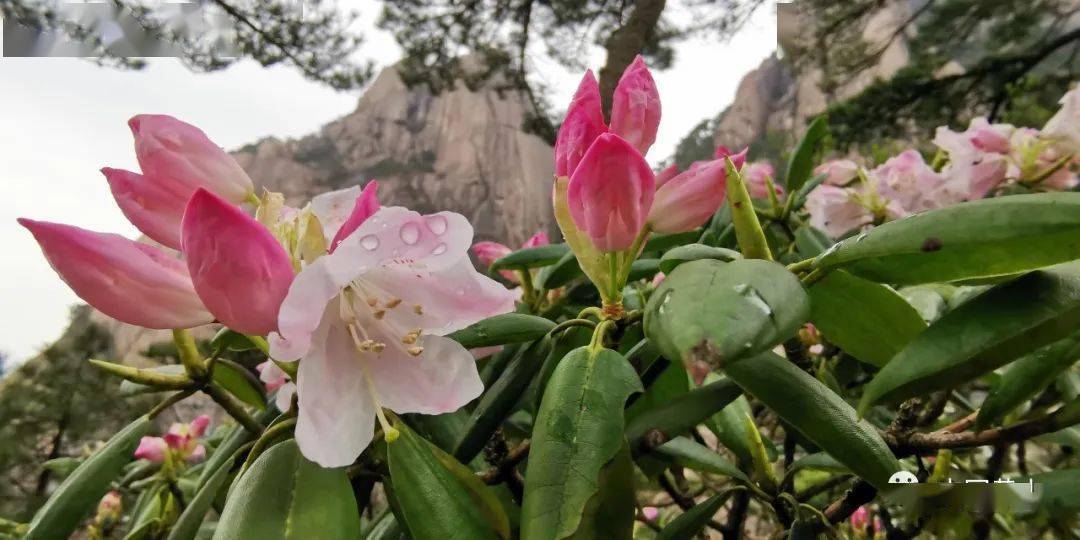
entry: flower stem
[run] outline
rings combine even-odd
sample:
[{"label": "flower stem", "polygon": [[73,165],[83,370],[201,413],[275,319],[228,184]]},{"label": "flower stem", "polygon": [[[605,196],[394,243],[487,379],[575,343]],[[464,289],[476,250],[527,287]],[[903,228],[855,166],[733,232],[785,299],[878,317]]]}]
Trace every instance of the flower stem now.
[{"label": "flower stem", "polygon": [[174,342],[177,349],[180,361],[191,378],[197,380],[202,380],[206,375],[206,368],[201,355],[197,348],[193,336],[185,329],[174,329],[172,332]]},{"label": "flower stem", "polygon": [[224,409],[231,416],[246,429],[250,432],[257,435],[263,432],[263,428],[261,424],[252,417],[238,400],[215,383],[211,382],[203,388],[203,392],[209,396]]}]

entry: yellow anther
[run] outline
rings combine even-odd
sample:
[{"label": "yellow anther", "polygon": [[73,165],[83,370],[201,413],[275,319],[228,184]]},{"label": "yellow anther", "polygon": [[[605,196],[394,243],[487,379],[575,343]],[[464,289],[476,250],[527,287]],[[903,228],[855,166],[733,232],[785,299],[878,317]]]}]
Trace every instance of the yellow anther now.
[{"label": "yellow anther", "polygon": [[419,337],[421,331],[418,329],[411,331],[403,336],[401,340],[403,344],[407,344],[410,345],[416,343]]},{"label": "yellow anther", "polygon": [[413,311],[418,315],[422,315],[423,313],[423,309],[421,305],[417,304],[413,306]]},{"label": "yellow anther", "polygon": [[370,307],[374,307],[378,305],[378,301],[377,299],[372,297],[373,298],[367,298],[367,303]]},{"label": "yellow anther", "polygon": [[384,306],[388,309],[392,309],[398,306],[403,301],[399,298],[392,298],[392,299],[388,301]]},{"label": "yellow anther", "polygon": [[412,356],[416,357],[423,353],[424,348],[419,346],[414,346],[407,349],[407,353]]},{"label": "yellow anther", "polygon": [[374,315],[375,319],[379,320],[383,319],[386,313],[386,311],[382,309],[379,309],[374,311]]},{"label": "yellow anther", "polygon": [[376,341],[372,343],[371,348],[374,352],[379,353],[381,352],[385,349],[386,345],[386,343]]}]

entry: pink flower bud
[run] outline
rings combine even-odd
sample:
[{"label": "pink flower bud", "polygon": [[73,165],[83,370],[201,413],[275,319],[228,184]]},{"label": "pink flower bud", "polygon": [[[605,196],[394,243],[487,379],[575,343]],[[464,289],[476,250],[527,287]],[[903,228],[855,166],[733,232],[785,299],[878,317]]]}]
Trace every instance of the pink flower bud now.
[{"label": "pink flower bud", "polygon": [[861,506],[855,510],[850,517],[850,522],[853,528],[857,530],[865,530],[870,521],[870,516],[868,511],[865,506]]},{"label": "pink flower bud", "polygon": [[330,254],[337,248],[338,244],[347,237],[354,231],[369,217],[379,210],[380,206],[376,193],[378,185],[376,181],[369,181],[357,198],[354,206],[349,216],[333,237],[329,250]]},{"label": "pink flower bud", "polygon": [[618,134],[638,149],[644,156],[655,140],[661,117],[661,105],[655,82],[642,57],[639,54],[622,75],[614,92],[611,113],[611,131]]},{"label": "pink flower bud", "polygon": [[582,80],[572,100],[563,123],[560,127],[555,146],[556,176],[560,177],[572,175],[588,148],[598,136],[607,131],[603,118],[599,89],[597,82],[591,71],[587,71]]},{"label": "pink flower bud", "polygon": [[129,324],[155,329],[188,328],[212,322],[213,318],[197,296],[187,269],[181,260],[159,248],[127,239],[115,234],[93,232],[73,226],[21,218],[17,221],[30,231],[38,242],[51,266],[79,297],[106,315]]},{"label": "pink flower bud", "polygon": [[[490,241],[483,241],[473,244],[472,248],[473,252],[482,265],[486,268],[491,266],[495,261],[513,252],[509,247],[499,243]],[[502,270],[498,273],[510,282],[517,283],[519,278],[515,272],[510,270]]]},{"label": "pink flower bud", "polygon": [[659,510],[655,507],[651,506],[647,506],[642,508],[642,513],[644,518],[648,521],[655,521],[659,516]]},{"label": "pink flower bud", "polygon": [[122,508],[122,496],[118,491],[112,490],[105,494],[99,502],[97,513],[112,516],[119,514]]},{"label": "pink flower bud", "polygon": [[187,198],[176,191],[173,186],[130,171],[108,168],[100,169],[105,176],[115,200],[126,218],[142,232],[155,241],[174,249],[180,249],[181,230],[180,225]]},{"label": "pink flower bud", "polygon": [[748,148],[744,148],[741,152],[735,153],[726,146],[719,145],[714,153],[715,159],[729,158],[731,159],[736,169],[741,171],[745,163],[748,152]]},{"label": "pink flower bud", "polygon": [[195,418],[190,424],[190,434],[192,437],[199,438],[204,436],[211,421],[210,415],[203,414]]},{"label": "pink flower bud", "polygon": [[[742,167],[742,174],[748,186],[751,197],[760,199],[764,199],[768,198],[768,179],[772,179],[775,175],[775,171],[772,165],[766,162],[753,162]],[[774,185],[777,196],[783,194],[783,188]]]},{"label": "pink flower bud", "polygon": [[848,184],[852,181],[857,178],[858,165],[853,161],[845,159],[831,160],[820,165],[813,170],[813,176],[825,175],[824,183],[839,186],[843,186]]},{"label": "pink flower bud", "polygon": [[657,190],[667,182],[679,174],[678,165],[673,164],[657,173],[655,177]]},{"label": "pink flower bud", "polygon": [[600,136],[588,150],[571,178],[568,186],[567,201],[570,213],[577,227],[587,234],[597,248],[602,251],[618,251],[630,247],[644,224],[652,206],[655,187],[654,175],[648,164],[637,150],[628,141],[613,133],[607,133]]},{"label": "pink flower bud", "polygon": [[295,276],[289,256],[270,232],[255,220],[236,207],[206,190],[201,189],[194,194],[189,202],[182,222],[184,252],[195,289],[211,313],[227,326],[236,331],[253,335],[264,335],[276,330],[278,310]]},{"label": "pink flower bud", "polygon": [[648,219],[649,224],[654,232],[663,234],[690,231],[702,225],[717,211],[725,199],[726,163],[724,159],[717,159],[694,167],[678,175],[658,188]]},{"label": "pink flower bud", "polygon": [[159,463],[164,461],[168,445],[165,440],[161,437],[143,436],[134,454],[135,459],[142,459]]},{"label": "pink flower bud", "polygon": [[530,248],[542,246],[549,245],[550,242],[547,234],[543,231],[538,231],[523,244],[521,248]]},{"label": "pink flower bud", "polygon": [[155,182],[172,184],[180,195],[189,196],[198,188],[205,188],[233,203],[243,202],[254,190],[251,179],[231,156],[213,142],[198,128],[167,115],[143,115],[135,115],[128,123],[135,138],[135,149],[137,158],[144,175],[153,178]]}]

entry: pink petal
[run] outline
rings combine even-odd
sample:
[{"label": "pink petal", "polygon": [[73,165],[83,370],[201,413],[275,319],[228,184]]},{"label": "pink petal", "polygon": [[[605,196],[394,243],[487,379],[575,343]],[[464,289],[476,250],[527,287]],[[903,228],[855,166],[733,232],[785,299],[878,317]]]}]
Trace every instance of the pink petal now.
[{"label": "pink petal", "polygon": [[160,437],[143,436],[134,454],[135,459],[142,459],[154,462],[160,462],[164,461],[165,453],[168,447],[166,441]]},{"label": "pink petal", "polygon": [[745,164],[748,153],[748,147],[737,153],[735,153],[725,146],[719,145],[714,154],[715,159],[730,158],[735,168],[741,171]]},{"label": "pink petal", "polygon": [[526,241],[522,246],[522,248],[530,248],[548,245],[551,243],[546,232],[542,231],[538,231]]},{"label": "pink petal", "polygon": [[288,411],[292,404],[293,397],[296,392],[296,386],[293,382],[288,382],[279,387],[275,395],[275,405],[279,411],[284,412]]},{"label": "pink petal", "polygon": [[[344,325],[331,323],[338,320],[328,316],[327,324],[320,325],[317,338],[299,366],[297,390],[299,398],[296,437],[300,450],[305,457],[325,467],[338,467],[350,465],[370,443],[374,436],[375,408],[361,361]],[[337,314],[338,307],[336,301],[327,310],[328,314]]]},{"label": "pink petal", "polygon": [[643,57],[639,54],[623,73],[613,95],[610,130],[618,134],[637,148],[641,155],[645,155],[655,140],[661,116],[661,106],[657,88],[650,72],[644,62]]},{"label": "pink petal", "polygon": [[185,457],[186,461],[191,462],[198,462],[204,460],[206,457],[206,450],[203,444],[199,444]]},{"label": "pink petal", "polygon": [[133,116],[128,122],[135,139],[135,151],[143,174],[159,181],[178,186],[180,195],[189,195],[199,188],[205,188],[234,203],[243,202],[254,190],[251,179],[231,156],[213,142],[198,128],[166,115],[144,115]]},{"label": "pink petal", "polygon": [[376,181],[369,181],[355,201],[355,204],[351,212],[344,222],[336,232],[331,242],[329,250],[332,253],[336,248],[338,244],[353,232],[367,219],[372,215],[379,210],[380,206],[376,193],[378,185]]},{"label": "pink petal", "polygon": [[806,203],[806,207],[810,214],[810,222],[812,226],[827,233],[834,238],[838,238],[850,231],[869,224],[873,221],[873,217],[869,210],[854,201],[854,193],[846,189],[826,184],[822,184],[813,190],[809,195]]},{"label": "pink petal", "polygon": [[655,183],[653,172],[639,152],[625,140],[611,132],[598,137],[585,155],[569,182],[567,200],[571,215],[578,228],[587,233],[600,251],[617,251],[628,248],[632,244],[645,222],[653,202]]},{"label": "pink petal", "polygon": [[383,406],[399,413],[439,414],[455,411],[480,395],[483,389],[474,358],[467,350],[455,341],[441,336],[424,336],[418,344],[424,348],[419,356],[410,356],[394,346],[389,346],[375,358],[365,357],[367,368],[375,383]]},{"label": "pink petal", "polygon": [[839,186],[847,185],[857,177],[858,166],[855,162],[845,159],[839,160],[832,160],[822,164],[815,168],[813,172],[814,176],[825,175],[824,183]]},{"label": "pink petal", "polygon": [[590,70],[583,77],[567,111],[566,116],[559,130],[555,144],[556,176],[562,177],[572,175],[581,159],[592,143],[599,135],[607,131],[607,127],[604,122],[598,83]]},{"label": "pink petal", "polygon": [[649,215],[649,223],[653,231],[663,234],[690,231],[702,225],[719,209],[725,199],[726,163],[723,159],[718,159],[692,168],[678,175],[658,188]]},{"label": "pink petal", "polygon": [[160,249],[132,241],[115,234],[93,232],[72,226],[20,218],[18,222],[33,234],[51,265],[79,297],[110,317],[133,325],[157,329],[188,328],[212,322],[213,318],[196,295],[186,268],[182,262]]},{"label": "pink petal", "polygon": [[127,219],[142,232],[152,239],[170,248],[179,249],[181,241],[181,219],[188,198],[179,194],[174,187],[136,173],[118,169],[104,168],[100,171],[105,175],[115,200]]},{"label": "pink petal", "polygon": [[489,241],[483,241],[473,244],[472,251],[477,258],[485,267],[489,267],[497,260],[513,252],[510,248],[497,242]]},{"label": "pink petal", "polygon": [[208,308],[222,323],[236,331],[253,335],[264,335],[277,329],[278,309],[294,277],[291,261],[288,255],[270,232],[263,226],[239,209],[205,190],[200,189],[190,199],[183,221],[183,248],[196,290]]},{"label": "pink petal", "polygon": [[195,418],[190,424],[190,436],[194,438],[199,438],[203,437],[211,421],[210,415],[203,414]]},{"label": "pink petal", "polygon": [[[348,284],[363,275],[383,266],[394,267],[399,271],[420,262],[423,268],[415,269],[420,281],[431,275],[440,275],[445,269],[455,276],[464,264],[471,268],[467,255],[473,232],[472,227],[464,217],[456,213],[446,212],[424,216],[400,207],[383,207],[338,246],[334,253],[320,258],[302,271],[290,288],[279,313],[280,334],[271,337],[271,356],[277,360],[290,361],[301,357],[311,344],[311,335],[318,325],[325,307]],[[512,304],[511,293],[490,279],[479,275],[473,268],[474,282],[452,293],[467,302],[471,293],[481,294],[477,298],[483,299],[493,296],[495,287],[503,290],[499,297],[499,308]],[[386,294],[404,297],[416,294],[410,290],[390,289]],[[434,306],[442,302],[436,299],[416,298],[417,303]],[[466,313],[491,311],[490,307],[479,303],[477,308]]]},{"label": "pink petal", "polygon": [[655,180],[657,189],[663,186],[667,182],[675,177],[679,174],[678,165],[673,164],[656,174]]},{"label": "pink petal", "polygon": [[287,374],[272,360],[268,360],[257,365],[256,369],[259,373],[259,377],[266,387],[267,392],[272,392],[288,382]]},{"label": "pink petal", "polygon": [[[772,165],[766,162],[754,162],[745,165],[741,172],[748,186],[750,194],[753,198],[764,199],[768,198],[768,184],[767,180],[775,177],[775,171]],[[784,191],[778,186],[776,186],[776,194],[781,195]]]}]

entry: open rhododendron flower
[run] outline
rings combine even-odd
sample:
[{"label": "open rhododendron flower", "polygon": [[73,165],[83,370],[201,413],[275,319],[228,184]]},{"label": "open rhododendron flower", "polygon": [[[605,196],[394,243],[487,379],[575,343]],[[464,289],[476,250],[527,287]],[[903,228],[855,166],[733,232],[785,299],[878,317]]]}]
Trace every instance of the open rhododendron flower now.
[{"label": "open rhododendron flower", "polygon": [[276,392],[275,397],[275,405],[279,411],[285,412],[289,410],[296,388],[295,384],[289,379],[287,374],[274,361],[268,360],[256,366],[260,380],[264,383],[268,393]]},{"label": "open rhododendron flower", "polygon": [[399,413],[437,414],[454,411],[480,394],[483,388],[472,355],[458,343],[442,336],[479,320],[513,310],[514,293],[476,271],[467,255],[473,227],[459,214],[445,212],[424,216],[400,207],[388,207],[376,212],[339,244],[336,250],[306,267],[293,283],[279,313],[279,333],[271,336],[271,357],[284,362],[303,358],[299,365],[297,387],[299,413],[296,434],[302,453],[314,461],[328,467],[349,465],[372,440],[376,417],[389,439],[395,433],[384,417],[383,407]]}]

